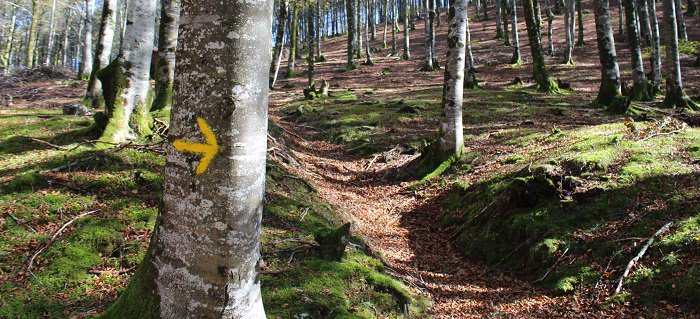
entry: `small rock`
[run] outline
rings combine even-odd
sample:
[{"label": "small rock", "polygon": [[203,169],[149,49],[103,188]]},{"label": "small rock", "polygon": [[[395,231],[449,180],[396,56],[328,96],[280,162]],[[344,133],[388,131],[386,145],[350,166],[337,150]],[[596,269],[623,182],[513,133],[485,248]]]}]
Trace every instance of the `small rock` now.
[{"label": "small rock", "polygon": [[81,116],[86,115],[90,112],[89,111],[84,105],[80,104],[75,104],[71,105],[67,105],[63,106],[63,114],[66,115],[72,115]]}]

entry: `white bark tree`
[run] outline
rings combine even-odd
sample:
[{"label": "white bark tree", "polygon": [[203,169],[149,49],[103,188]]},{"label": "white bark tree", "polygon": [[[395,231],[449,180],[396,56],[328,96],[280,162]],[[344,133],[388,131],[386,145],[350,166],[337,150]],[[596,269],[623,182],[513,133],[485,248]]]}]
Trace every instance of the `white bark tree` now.
[{"label": "white bark tree", "polygon": [[117,5],[117,0],[104,0],[103,5],[97,46],[95,50],[96,57],[93,63],[92,70],[88,82],[86,97],[83,103],[95,108],[104,107],[103,91],[101,82],[97,79],[96,74],[99,70],[107,66],[110,62],[112,45],[113,44],[115,25],[116,23],[115,16]]},{"label": "white bark tree", "polygon": [[92,71],[93,63],[92,32],[93,26],[93,20],[94,8],[95,0],[85,0],[85,21],[83,29],[83,34],[82,43],[83,47],[81,66],[79,74],[79,77],[85,80],[87,80],[90,75]]},{"label": "white bark tree", "polygon": [[446,60],[442,106],[443,110],[442,124],[440,131],[440,151],[446,154],[459,154],[462,152],[464,143],[462,118],[464,70],[466,56],[465,56],[467,21],[468,8],[466,0],[452,0],[449,12],[448,51]]},{"label": "white bark tree", "polygon": [[180,7],[180,0],[161,0],[161,15],[159,32],[158,51],[158,60],[156,66],[154,100],[151,110],[167,109],[171,107],[172,103],[172,92],[174,83],[175,63],[178,34]]}]

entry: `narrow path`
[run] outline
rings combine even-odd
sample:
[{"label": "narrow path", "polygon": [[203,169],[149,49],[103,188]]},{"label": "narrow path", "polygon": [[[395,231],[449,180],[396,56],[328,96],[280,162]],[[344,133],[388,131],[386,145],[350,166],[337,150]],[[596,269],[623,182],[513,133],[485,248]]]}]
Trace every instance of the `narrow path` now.
[{"label": "narrow path", "polygon": [[[540,290],[502,273],[464,259],[449,243],[449,235],[442,227],[438,202],[444,189],[436,187],[413,191],[408,189],[410,183],[397,181],[386,177],[387,164],[370,164],[371,158],[352,158],[344,153],[343,147],[314,139],[314,132],[281,120],[273,106],[272,117],[275,122],[294,134],[305,137],[306,141],[293,137],[295,153],[302,162],[303,168],[296,173],[309,179],[317,188],[322,198],[340,208],[354,220],[354,231],[361,234],[373,250],[378,252],[393,271],[417,290],[430,296],[435,301],[429,313],[436,318],[592,318],[591,313],[582,313],[578,309],[589,308],[578,304],[574,298],[558,297],[549,297]],[[406,158],[394,162],[406,162]]]}]

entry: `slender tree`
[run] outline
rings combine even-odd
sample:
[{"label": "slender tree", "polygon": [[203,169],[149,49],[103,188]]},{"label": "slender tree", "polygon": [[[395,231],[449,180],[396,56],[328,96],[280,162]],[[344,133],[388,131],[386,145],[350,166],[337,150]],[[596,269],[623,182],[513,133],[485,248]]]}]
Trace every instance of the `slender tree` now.
[{"label": "slender tree", "polygon": [[446,60],[442,106],[443,110],[442,124],[440,131],[440,150],[445,154],[454,154],[459,155],[463,150],[464,145],[462,115],[463,97],[463,76],[465,64],[466,29],[468,10],[466,0],[452,0],[449,12],[448,51]]},{"label": "slender tree", "polygon": [[667,107],[686,108],[696,110],[700,109],[687,95],[683,86],[680,64],[676,10],[674,0],[663,0],[663,10],[664,20],[666,27],[665,41],[666,47],[666,94],[663,103]]},{"label": "slender tree", "polygon": [[651,46],[652,42],[652,36],[651,25],[649,17],[648,6],[648,0],[638,0],[637,4],[636,4],[639,21],[640,27],[640,34],[642,39],[643,39],[647,46]]},{"label": "slender tree", "polygon": [[[433,40],[431,37],[435,34],[431,32],[432,24],[429,16],[430,14],[430,10],[424,10],[425,37],[426,45],[425,43],[426,56],[424,65],[422,69],[424,71],[434,71],[433,62],[433,50],[432,46]],[[429,0],[424,0],[424,5],[429,8]]]},{"label": "slender tree", "polygon": [[564,16],[565,27],[566,43],[565,48],[563,64],[573,65],[574,63],[572,57],[573,50],[574,46],[574,40],[575,8],[576,0],[565,0],[565,11],[564,9],[565,17]]},{"label": "slender tree", "polygon": [[161,16],[159,30],[158,53],[158,58],[156,66],[155,83],[155,98],[151,110],[169,109],[172,105],[172,94],[174,83],[175,63],[177,44],[181,0],[161,0]]},{"label": "slender tree", "polygon": [[539,92],[555,93],[560,92],[557,83],[552,79],[550,77],[544,61],[544,54],[541,45],[541,41],[536,30],[537,26],[535,22],[535,14],[532,0],[523,0],[523,11],[527,28],[527,32],[530,46],[533,64],[533,76],[537,84]]},{"label": "slender tree", "polygon": [[85,0],[85,21],[83,31],[84,32],[82,41],[83,43],[83,49],[81,65],[79,76],[81,79],[88,80],[90,75],[92,71],[93,61],[92,50],[92,38],[93,20],[94,6],[95,0]]},{"label": "slender tree", "polygon": [[697,4],[694,2],[697,0],[688,0],[687,3],[687,8],[686,15],[691,16],[696,16],[700,14],[700,11]]},{"label": "slender tree", "polygon": [[626,36],[624,24],[623,19],[624,15],[623,4],[623,0],[617,0],[618,4],[618,19],[619,27],[618,36],[622,42],[626,41]]},{"label": "slender tree", "polygon": [[500,0],[495,0],[495,7],[496,13],[495,11],[496,21],[496,34],[495,38],[498,39],[502,39],[503,37],[502,16],[502,1]]},{"label": "slender tree", "polygon": [[661,92],[660,86],[661,78],[661,72],[662,64],[660,52],[660,35],[657,15],[656,12],[656,0],[650,0],[651,9],[651,23],[652,45],[652,54],[651,58],[652,74],[652,83],[653,93],[657,94]]},{"label": "slender tree", "polygon": [[[118,58],[107,67],[99,71],[97,75],[103,85],[105,93],[106,114],[108,119],[100,140],[104,145],[109,146],[131,139],[136,139],[151,134],[151,120],[149,115],[150,105],[148,98],[150,86],[150,70],[155,30],[156,0],[145,0],[141,1],[133,1],[128,5],[127,20],[128,29],[125,34]],[[215,43],[209,43],[208,46],[215,46]]]},{"label": "slender tree", "polygon": [[433,67],[437,70],[441,69],[440,68],[439,62],[437,54],[436,41],[435,20],[437,19],[437,15],[435,13],[437,9],[435,3],[438,0],[429,0],[429,4],[430,36],[430,45],[433,62],[432,61]]},{"label": "slender tree", "polygon": [[389,19],[389,15],[390,1],[392,0],[386,0],[384,3],[384,19],[383,40],[383,44],[382,48],[385,49],[389,48],[388,47],[387,38],[387,30]]},{"label": "slender tree", "polygon": [[54,30],[55,23],[55,19],[57,0],[53,0],[52,3],[50,18],[48,34],[46,56],[45,54],[45,59],[43,62],[44,65],[51,65],[51,60],[53,48],[54,37],[55,29]]},{"label": "slender tree", "polygon": [[513,40],[513,55],[510,62],[512,64],[522,64],[519,42],[518,25],[516,0],[509,0],[511,7],[512,32]]},{"label": "slender tree", "polygon": [[398,54],[397,47],[397,32],[400,32],[398,22],[398,11],[397,4],[399,0],[390,0],[392,4],[392,18],[393,22],[392,25],[392,39],[391,56],[395,56]]},{"label": "slender tree", "polygon": [[508,20],[509,12],[511,11],[509,3],[510,3],[509,0],[494,0],[497,1],[501,1],[502,7],[502,13],[501,11],[502,19],[503,32],[504,34],[503,36],[504,40],[504,46],[511,46],[509,31],[508,26]]},{"label": "slender tree", "polygon": [[469,16],[467,15],[465,19],[466,29],[466,45],[465,49],[466,57],[466,64],[464,70],[464,87],[468,89],[473,89],[478,88],[478,82],[476,78],[476,73],[471,43],[471,37],[469,21]]},{"label": "slender tree", "polygon": [[[314,77],[315,67],[315,53],[314,49],[315,33],[314,20],[315,22],[315,11],[314,9],[315,5],[312,1],[308,6],[307,11],[307,34],[306,32],[308,50],[309,52],[307,58],[308,74],[308,86],[313,87],[315,83]],[[321,1],[319,0],[313,0],[316,1]]]},{"label": "slender tree", "polygon": [[675,8],[677,8],[675,11],[678,36],[679,40],[686,41],[688,41],[688,37],[687,34],[685,21],[682,10],[682,4],[681,0],[675,0]]},{"label": "slender tree", "polygon": [[17,19],[17,7],[15,6],[13,10],[10,23],[9,30],[4,38],[4,42],[2,48],[0,52],[0,74],[6,75],[9,73],[11,58],[11,54],[13,47],[15,33],[16,29]]},{"label": "slender tree", "polygon": [[553,33],[553,28],[554,14],[552,11],[551,4],[549,0],[547,0],[546,5],[547,3],[547,8],[548,26],[547,30],[548,44],[548,54],[551,56],[555,55],[554,54]]},{"label": "slender tree", "polygon": [[627,109],[626,101],[625,97],[621,95],[621,84],[619,67],[617,59],[611,14],[609,6],[609,0],[594,0],[594,10],[596,29],[598,52],[601,65],[601,81],[599,91],[595,103],[602,106],[607,107],[609,111],[616,113],[624,113]]},{"label": "slender tree", "polygon": [[410,9],[409,0],[404,0],[404,33],[403,50],[402,59],[407,60],[411,59],[410,48],[410,41],[409,37],[410,25],[409,21],[410,17]]},{"label": "slender tree", "polygon": [[29,30],[28,29],[29,34],[27,43],[26,48],[26,59],[25,63],[26,67],[31,68],[33,67],[34,56],[35,46],[39,21],[39,14],[40,16],[39,7],[39,0],[31,0],[32,7],[31,18]]},{"label": "slender tree", "polygon": [[326,60],[322,53],[323,27],[322,17],[323,15],[323,9],[322,0],[316,0],[316,38],[316,61],[321,62],[327,61]]},{"label": "slender tree", "polygon": [[355,50],[355,39],[356,33],[355,28],[357,27],[355,17],[356,19],[355,10],[355,0],[346,0],[347,11],[348,33],[347,39],[348,43],[347,48],[347,60],[346,69],[348,71],[357,69],[357,64],[354,62],[353,57]]},{"label": "slender tree", "polygon": [[274,58],[272,65],[271,63],[270,71],[269,88],[273,89],[276,81],[282,59],[287,21],[287,13],[288,9],[287,0],[279,0],[279,8],[278,25],[275,43],[274,52],[273,58]]},{"label": "slender tree", "polygon": [[101,69],[107,66],[110,62],[112,45],[114,37],[115,17],[115,12],[117,4],[115,0],[103,0],[102,15],[99,28],[99,32],[97,44],[95,51],[95,58],[93,62],[92,71],[89,78],[84,103],[86,106],[90,106],[94,108],[100,108],[104,107],[104,102],[102,86],[101,82],[97,78],[96,73]]},{"label": "slender tree", "polygon": [[[107,318],[265,318],[258,269],[261,260],[259,236],[264,199],[265,181],[269,59],[271,50],[272,0],[261,2],[232,2],[183,0],[182,5],[181,36],[177,54],[177,77],[169,140],[175,142],[167,148],[166,177],[162,207],[148,253],[120,299],[104,314]],[[240,36],[231,37],[232,32]]]},{"label": "slender tree", "polygon": [[363,65],[374,65],[371,55],[371,49],[370,45],[371,43],[369,38],[370,28],[370,22],[371,18],[369,14],[371,13],[370,7],[370,3],[368,3],[372,0],[364,0],[366,10],[365,33],[365,44],[366,42],[365,49],[365,53],[366,59],[363,63]]},{"label": "slender tree", "polygon": [[[290,39],[290,48],[289,52],[287,69],[285,78],[293,78],[295,75],[295,61],[297,54],[297,48],[299,33],[299,5],[298,0],[292,0],[292,13]],[[351,0],[347,2],[351,2]]]},{"label": "slender tree", "polygon": [[584,37],[584,28],[583,13],[583,9],[582,0],[576,0],[577,11],[578,25],[578,37],[575,45],[578,46],[585,46],[586,44]]},{"label": "slender tree", "polygon": [[633,69],[633,88],[630,97],[633,100],[648,100],[650,96],[649,92],[650,86],[648,86],[644,71],[641,49],[641,44],[636,15],[636,5],[635,0],[625,0],[625,12],[626,16],[628,41],[630,50]]}]

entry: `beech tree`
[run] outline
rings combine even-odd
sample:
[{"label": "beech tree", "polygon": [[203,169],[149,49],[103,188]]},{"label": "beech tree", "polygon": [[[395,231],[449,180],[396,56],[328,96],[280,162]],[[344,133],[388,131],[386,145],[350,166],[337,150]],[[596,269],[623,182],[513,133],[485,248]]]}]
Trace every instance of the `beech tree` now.
[{"label": "beech tree", "polygon": [[85,21],[83,29],[83,40],[82,38],[83,49],[81,65],[80,71],[78,76],[82,79],[87,80],[90,75],[92,71],[93,62],[92,49],[92,32],[93,24],[92,20],[94,11],[94,0],[85,0]]},{"label": "beech tree", "polygon": [[410,11],[409,0],[404,0],[404,35],[402,60],[408,60],[411,58],[410,47],[410,41],[409,37],[410,25],[409,21],[410,17]]},{"label": "beech tree", "polygon": [[[425,44],[426,56],[424,65],[422,69],[424,71],[434,71],[435,69],[433,65],[433,51],[434,53],[433,45],[434,41],[432,37],[434,36],[434,32],[432,30],[432,22],[430,18],[430,10],[425,10],[424,13],[425,35]],[[424,5],[429,8],[429,2],[433,0],[424,0]]]},{"label": "beech tree", "polygon": [[639,20],[640,30],[640,35],[643,40],[647,46],[652,46],[652,33],[651,24],[649,16],[648,5],[648,0],[638,0],[637,11]]},{"label": "beech tree", "polygon": [[583,9],[582,0],[576,0],[577,11],[578,27],[578,37],[575,45],[578,46],[585,46],[586,44],[585,40],[584,39],[584,30],[583,13]]},{"label": "beech tree", "polygon": [[97,45],[95,49],[95,57],[88,82],[86,96],[83,103],[94,108],[99,108],[104,107],[104,102],[102,84],[97,78],[96,73],[101,69],[107,66],[110,62],[112,45],[114,37],[115,17],[116,9],[117,5],[116,0],[103,0],[102,16],[100,23]]},{"label": "beech tree", "polygon": [[554,14],[552,11],[551,4],[549,0],[547,0],[546,4],[547,6],[547,10],[548,26],[547,30],[548,44],[548,54],[551,56],[555,55],[554,54],[553,33],[553,26]]},{"label": "beech tree", "polygon": [[151,134],[150,104],[148,98],[150,87],[150,71],[155,29],[156,0],[143,0],[129,2],[127,17],[127,31],[124,37],[118,58],[107,67],[99,71],[97,76],[104,86],[107,122],[99,141],[106,145],[112,145]]},{"label": "beech tree", "polygon": [[700,108],[688,97],[683,87],[680,63],[678,40],[677,22],[676,19],[677,18],[674,0],[663,0],[663,9],[664,20],[666,27],[665,39],[666,49],[666,92],[663,104],[667,107],[686,108],[696,110]]},{"label": "beech tree", "polygon": [[159,30],[158,51],[158,58],[156,66],[154,101],[151,110],[169,109],[172,105],[172,93],[174,82],[175,63],[178,33],[180,10],[180,0],[161,0],[161,14]]},{"label": "beech tree", "polygon": [[[286,74],[285,78],[291,78],[295,76],[295,61],[297,54],[297,48],[299,33],[299,5],[298,0],[292,0],[292,15],[289,41],[290,43],[290,47],[287,67]],[[350,10],[347,11],[350,12]],[[350,21],[350,19],[347,20]]]},{"label": "beech tree", "polygon": [[364,0],[365,4],[366,12],[365,18],[366,16],[365,31],[365,53],[366,59],[363,63],[363,65],[374,65],[371,55],[371,44],[369,36],[370,30],[370,19],[371,21],[370,14],[370,3],[369,5],[370,0]]},{"label": "beech tree", "polygon": [[465,56],[467,21],[468,9],[466,0],[452,0],[449,11],[448,50],[446,61],[442,104],[443,112],[442,123],[440,131],[440,150],[443,154],[448,155],[455,154],[459,155],[463,150],[464,141],[463,132],[462,114],[463,98],[463,76],[465,65]]},{"label": "beech tree", "polygon": [[661,69],[662,65],[660,51],[660,36],[659,29],[658,20],[656,12],[656,0],[650,0],[651,8],[651,19],[652,51],[651,61],[652,71],[652,85],[653,95],[661,92],[660,86],[661,78]]},{"label": "beech tree", "polygon": [[627,23],[627,32],[633,71],[633,86],[632,91],[629,97],[633,100],[646,100],[650,99],[650,95],[649,88],[644,71],[641,49],[641,44],[636,15],[636,0],[625,0],[625,19]]},{"label": "beech tree", "polygon": [[565,0],[564,18],[565,26],[565,35],[566,41],[563,64],[573,65],[574,63],[572,57],[573,50],[574,44],[575,12],[575,8],[576,0]]},{"label": "beech tree", "polygon": [[559,91],[557,83],[552,79],[550,77],[545,64],[543,50],[541,46],[541,41],[535,20],[535,14],[533,4],[533,0],[522,0],[529,42],[531,51],[533,67],[533,76],[540,92],[555,93]]},{"label": "beech tree", "polygon": [[501,15],[502,17],[503,34],[504,42],[504,46],[511,46],[510,37],[508,27],[508,18],[510,10],[509,0],[495,0],[497,1],[501,1],[502,7]]},{"label": "beech tree", "polygon": [[511,8],[512,31],[513,41],[512,43],[513,47],[513,54],[510,63],[513,64],[521,64],[522,62],[519,41],[518,27],[517,12],[516,0],[505,0],[510,2]]},{"label": "beech tree", "polygon": [[[31,18],[28,38],[26,46],[26,67],[30,68],[34,66],[34,54],[36,39],[37,31],[39,20],[39,0],[31,0],[32,7],[31,12]],[[86,3],[90,1],[92,0],[86,0]]]},{"label": "beech tree", "polygon": [[682,8],[682,1],[680,0],[675,0],[675,6],[676,10],[675,10],[677,30],[678,35],[678,39],[684,41],[688,41],[687,33],[686,28],[685,21]]},{"label": "beech tree", "polygon": [[149,250],[126,290],[106,313],[104,318],[265,318],[258,275],[258,265],[261,260],[259,238],[264,196],[267,138],[268,77],[271,45],[272,0],[261,2],[228,2],[184,0],[182,4],[181,28],[176,62],[177,69],[169,139],[172,143],[167,149],[163,203]]},{"label": "beech tree", "polygon": [[288,8],[287,7],[287,0],[279,0],[279,11],[277,28],[277,32],[275,42],[273,57],[273,61],[270,68],[269,88],[273,89],[277,79],[282,58],[283,53],[284,43],[286,33],[287,15]]},{"label": "beech tree", "polygon": [[594,10],[598,50],[601,67],[601,79],[600,86],[597,97],[594,103],[606,107],[611,111],[617,113],[624,113],[627,109],[625,98],[621,93],[621,83],[619,65],[617,61],[615,42],[613,35],[613,30],[611,14],[609,6],[609,0],[594,0]]},{"label": "beech tree", "polygon": [[13,9],[10,24],[9,29],[3,43],[2,49],[0,52],[0,75],[4,75],[8,74],[10,66],[10,59],[13,47],[13,43],[16,29],[17,21],[17,8],[16,5]]},{"label": "beech tree", "polygon": [[347,60],[346,69],[348,71],[357,69],[357,64],[354,62],[353,57],[356,49],[355,47],[355,39],[356,33],[355,28],[357,27],[355,19],[356,15],[354,14],[355,10],[355,0],[346,0],[347,16],[348,29],[347,36]]},{"label": "beech tree", "polygon": [[478,82],[476,78],[476,73],[471,43],[471,37],[469,21],[469,16],[465,17],[466,33],[466,45],[465,49],[466,55],[466,64],[464,68],[464,87],[469,89],[473,89],[478,88]]}]

